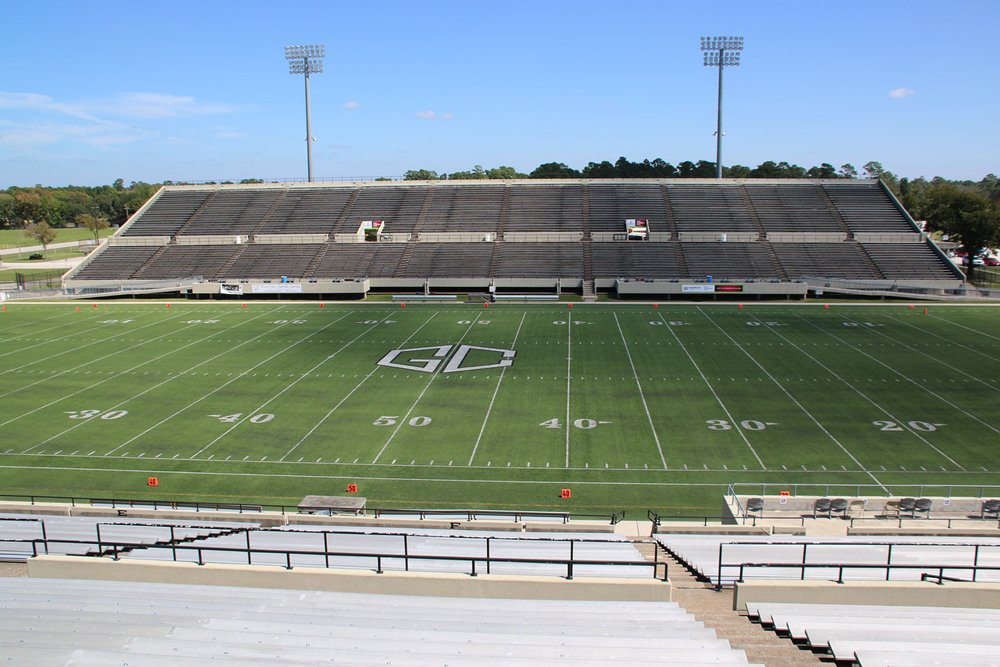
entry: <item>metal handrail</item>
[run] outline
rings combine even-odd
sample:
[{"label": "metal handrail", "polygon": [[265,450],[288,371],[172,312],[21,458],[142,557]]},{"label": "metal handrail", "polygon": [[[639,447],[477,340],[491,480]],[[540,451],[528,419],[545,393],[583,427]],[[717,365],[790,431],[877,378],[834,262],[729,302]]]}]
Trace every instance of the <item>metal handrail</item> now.
[{"label": "metal handrail", "polygon": [[[113,509],[163,509],[200,511],[228,511],[240,513],[278,512],[282,514],[301,514],[296,506],[249,503],[232,503],[146,499],[119,499],[85,498],[66,496],[0,494],[0,501],[26,501],[33,505],[45,502],[65,503],[73,507],[80,505],[96,506],[107,506]],[[392,514],[418,516],[422,519],[463,515],[470,521],[480,517],[512,517],[512,521],[520,521],[524,518],[538,518],[561,519],[564,524],[574,520],[607,520],[613,525],[625,517],[624,509],[610,514],[580,514],[568,512],[557,512],[506,510],[450,509],[367,508],[365,511],[376,518]]]},{"label": "metal handrail", "polygon": [[[651,568],[653,579],[660,579],[657,575],[660,566],[664,566],[662,581],[668,581],[666,566],[664,562],[578,559],[571,554],[569,558],[529,558],[486,556],[470,556],[414,554],[388,554],[380,552],[332,551],[270,549],[249,547],[249,538],[247,547],[227,547],[179,544],[165,545],[172,549],[172,562],[178,562],[177,552],[197,552],[197,565],[206,565],[205,554],[218,552],[246,554],[248,565],[253,565],[253,555],[285,555],[285,569],[293,569],[292,556],[324,557],[324,567],[330,568],[330,559],[338,557],[371,558],[376,560],[376,573],[381,574],[385,571],[383,565],[384,561],[402,560],[408,572],[410,560],[427,561],[447,561],[466,562],[470,563],[469,576],[478,576],[477,564],[485,564],[489,574],[491,563],[513,563],[543,565],[564,565],[566,569],[565,579],[573,579],[575,566],[630,566]],[[166,548],[161,544],[153,545],[129,542],[104,542],[100,545],[88,540],[69,540],[51,539],[45,540],[35,539],[0,540],[0,542],[32,544],[34,557],[38,555],[38,545],[43,542],[48,554],[48,544],[73,544],[98,546],[102,554],[109,552],[113,560],[120,560],[122,553],[151,548]]]},{"label": "metal handrail", "polygon": [[[890,580],[891,570],[938,570],[937,574],[928,573],[921,576],[922,581],[928,576],[939,580],[962,581],[976,582],[976,576],[979,571],[1000,571],[1000,565],[967,565],[935,564],[870,564],[816,563],[744,563],[740,564],[739,576],[736,583],[743,583],[745,570],[751,568],[802,568],[801,580],[805,580],[805,569],[837,569],[839,573],[835,583],[844,583],[843,573],[845,569],[886,569],[886,581]],[[943,572],[951,570],[973,571],[973,578],[969,580],[943,576]],[[717,585],[717,590],[721,589],[721,585]]]},{"label": "metal handrail", "polygon": [[[818,566],[807,562],[809,546],[828,547],[832,546],[843,547],[861,546],[866,547],[886,547],[886,559],[884,563],[853,564],[825,564],[819,566],[829,568],[833,567],[850,568],[888,568],[886,572],[887,581],[890,574],[889,569],[896,568],[907,569],[909,565],[891,563],[893,547],[924,547],[973,548],[973,560],[971,565],[954,565],[944,566],[953,569],[963,569],[988,568],[978,564],[981,548],[1000,548],[1000,544],[921,542],[870,542],[864,541],[850,542],[770,541],[731,541],[719,543],[719,547],[715,589],[721,591],[722,585],[723,568],[740,567],[740,580],[742,580],[742,568],[749,566],[765,566],[744,561],[737,563],[725,563],[723,554],[725,546],[802,546],[802,555],[800,561],[792,563],[782,563],[781,567],[800,568],[804,579],[805,569]],[[933,569],[939,566],[923,566],[916,563],[915,567],[926,567]]]}]

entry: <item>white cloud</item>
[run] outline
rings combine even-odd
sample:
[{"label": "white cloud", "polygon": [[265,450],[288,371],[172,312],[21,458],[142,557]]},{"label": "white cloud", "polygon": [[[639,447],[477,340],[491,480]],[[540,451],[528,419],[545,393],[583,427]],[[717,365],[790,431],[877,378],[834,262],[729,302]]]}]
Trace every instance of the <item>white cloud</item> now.
[{"label": "white cloud", "polygon": [[899,88],[890,91],[888,95],[892,99],[903,99],[912,95],[916,92],[913,90],[903,88]]},{"label": "white cloud", "polygon": [[354,101],[349,101],[343,105],[343,108],[350,109],[357,109],[362,108],[360,104]]},{"label": "white cloud", "polygon": [[415,117],[423,119],[441,119],[446,120],[455,118],[454,114],[450,113],[444,113],[438,114],[433,111],[422,111],[416,113]]}]

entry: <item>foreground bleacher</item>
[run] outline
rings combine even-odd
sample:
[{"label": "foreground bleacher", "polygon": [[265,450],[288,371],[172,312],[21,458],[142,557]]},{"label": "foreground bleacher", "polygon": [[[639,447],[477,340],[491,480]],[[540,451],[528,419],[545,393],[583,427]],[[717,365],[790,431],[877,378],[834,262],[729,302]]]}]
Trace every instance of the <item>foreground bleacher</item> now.
[{"label": "foreground bleacher", "polygon": [[[66,287],[79,294],[108,283],[187,279],[195,294],[364,293],[369,290],[485,290],[486,286],[522,293],[526,290],[615,290],[625,296],[684,293],[677,282],[709,284],[707,291],[802,296],[805,278],[823,278],[946,287],[960,285],[962,275],[923,235],[887,189],[875,181],[704,181],[700,180],[440,182],[173,186],[162,189],[112,238],[64,278]],[[644,240],[629,240],[627,220],[643,220]],[[737,283],[741,288],[712,289],[720,281]],[[789,286],[760,289],[762,283]]]},{"label": "foreground bleacher", "polygon": [[827,654],[841,664],[856,663],[862,667],[928,667],[935,665],[956,667],[1000,665],[1000,634],[996,631],[1000,618],[1000,610],[975,608],[831,604],[759,603],[747,601],[747,615],[765,627],[811,650]]},{"label": "foreground bleacher", "polygon": [[343,664],[353,665],[454,666],[564,664],[578,666],[671,665],[679,667],[748,665],[744,655],[673,603],[503,599],[434,597],[64,579],[0,578],[0,660],[17,665],[141,665],[148,667],[183,665],[300,665]]}]

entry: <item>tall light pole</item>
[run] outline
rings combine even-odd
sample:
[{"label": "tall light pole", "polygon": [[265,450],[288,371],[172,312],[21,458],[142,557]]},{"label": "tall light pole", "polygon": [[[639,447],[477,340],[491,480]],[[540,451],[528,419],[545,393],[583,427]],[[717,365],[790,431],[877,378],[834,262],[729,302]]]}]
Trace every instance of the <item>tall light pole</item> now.
[{"label": "tall light pole", "polygon": [[305,86],[306,128],[307,158],[307,173],[309,182],[313,182],[312,169],[312,158],[311,143],[313,139],[311,134],[309,90],[309,74],[314,73],[323,73],[323,64],[322,60],[325,56],[325,45],[305,45],[303,46],[285,46],[285,56],[289,63],[289,74],[304,74]]},{"label": "tall light pole", "polygon": [[704,53],[704,66],[717,66],[719,78],[718,89],[717,146],[716,177],[722,179],[722,138],[723,70],[723,66],[738,66],[740,62],[740,53],[743,49],[744,37],[701,37],[701,49]]}]

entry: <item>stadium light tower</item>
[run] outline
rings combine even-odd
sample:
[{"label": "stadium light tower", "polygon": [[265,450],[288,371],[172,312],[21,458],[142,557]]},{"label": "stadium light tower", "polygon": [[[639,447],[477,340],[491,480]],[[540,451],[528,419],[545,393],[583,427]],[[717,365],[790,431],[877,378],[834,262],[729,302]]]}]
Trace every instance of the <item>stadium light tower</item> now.
[{"label": "stadium light tower", "polygon": [[289,63],[289,74],[304,74],[305,86],[306,130],[307,156],[307,174],[309,183],[313,181],[312,170],[312,157],[311,144],[313,140],[311,133],[310,116],[309,75],[313,73],[323,73],[323,59],[325,55],[325,49],[324,45],[285,46],[285,56]]},{"label": "stadium light tower", "polygon": [[740,53],[743,49],[744,37],[701,37],[701,49],[704,53],[704,66],[717,66],[719,79],[718,89],[717,144],[716,177],[722,179],[722,135],[723,71],[724,66],[740,66]]}]

